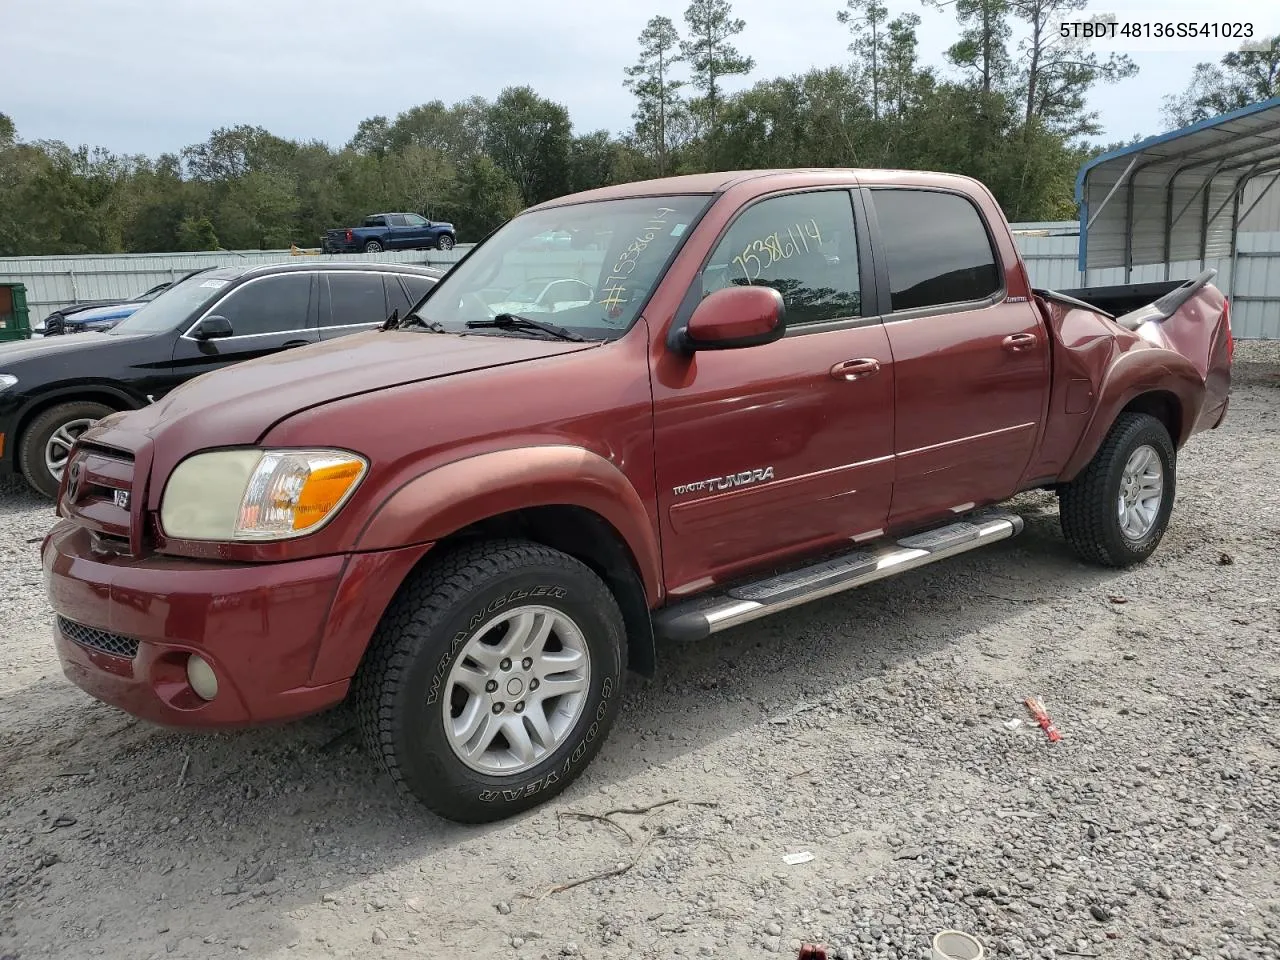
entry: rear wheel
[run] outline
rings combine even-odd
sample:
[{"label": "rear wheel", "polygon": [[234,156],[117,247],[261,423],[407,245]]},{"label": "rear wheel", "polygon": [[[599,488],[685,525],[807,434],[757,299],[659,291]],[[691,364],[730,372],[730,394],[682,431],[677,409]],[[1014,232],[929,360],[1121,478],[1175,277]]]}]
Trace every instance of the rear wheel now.
[{"label": "rear wheel", "polygon": [[378,240],[370,240],[365,243],[363,248],[366,253],[375,253],[383,251],[383,246]]},{"label": "rear wheel", "polygon": [[1129,566],[1149,558],[1163,538],[1173,506],[1176,486],[1176,450],[1168,431],[1160,421],[1148,414],[1126,413],[1118,417],[1093,460],[1077,478],[1060,490],[1060,521],[1066,539],[1079,556],[1092,563],[1116,568]]},{"label": "rear wheel", "polygon": [[61,404],[44,411],[33,420],[24,433],[19,451],[19,468],[30,486],[50,499],[56,497],[72,445],[76,439],[98,420],[115,411],[100,403],[81,401]]},{"label": "rear wheel", "polygon": [[608,734],[620,705],[626,659],[624,622],[614,597],[596,574],[571,556],[525,540],[500,540],[463,547],[418,571],[406,582],[384,616],[354,681],[353,692],[366,742],[399,787],[437,814],[456,821],[474,823],[498,820],[534,806],[562,791],[583,771]]}]

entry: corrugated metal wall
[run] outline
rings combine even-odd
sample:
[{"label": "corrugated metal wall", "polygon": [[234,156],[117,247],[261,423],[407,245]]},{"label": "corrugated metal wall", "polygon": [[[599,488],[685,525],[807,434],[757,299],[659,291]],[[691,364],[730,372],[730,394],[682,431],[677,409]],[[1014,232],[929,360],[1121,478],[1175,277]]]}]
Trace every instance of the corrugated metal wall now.
[{"label": "corrugated metal wall", "polygon": [[[175,254],[146,254],[107,256],[0,258],[0,281],[18,281],[26,284],[33,324],[58,307],[80,301],[133,296],[157,284],[202,267],[297,260],[288,250]],[[1255,211],[1268,224],[1274,217],[1277,229],[1267,233],[1240,233],[1232,318],[1234,334],[1243,339],[1280,339],[1280,201],[1272,205],[1271,196],[1280,197],[1280,186]],[[1084,283],[1077,268],[1078,223],[1070,222],[1013,224],[1015,239],[1026,261],[1035,286],[1065,289],[1125,283],[1124,268],[1092,270]],[[341,260],[372,260],[415,263],[446,267],[459,259],[468,247],[464,245],[449,251],[415,251],[341,255]],[[1130,283],[1165,280],[1165,265],[1134,266]],[[1231,290],[1231,259],[1226,256],[1206,262],[1220,271],[1215,282],[1224,291]],[[1198,258],[1169,265],[1169,278],[1184,279],[1201,272]]]}]

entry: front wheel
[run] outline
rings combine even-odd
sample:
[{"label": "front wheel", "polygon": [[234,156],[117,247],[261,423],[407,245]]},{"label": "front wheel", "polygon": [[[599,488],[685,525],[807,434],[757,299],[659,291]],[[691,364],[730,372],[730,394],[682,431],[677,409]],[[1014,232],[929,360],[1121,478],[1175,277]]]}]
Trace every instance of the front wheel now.
[{"label": "front wheel", "polygon": [[1096,455],[1079,476],[1060,490],[1060,523],[1068,543],[1082,559],[1103,566],[1122,568],[1141,562],[1153,553],[1167,529],[1176,490],[1176,449],[1164,424],[1148,414],[1126,413],[1118,417]]},{"label": "front wheel", "polygon": [[364,252],[369,253],[377,253],[383,251],[383,246],[378,240],[369,240],[364,245]]},{"label": "front wheel", "polygon": [[570,556],[526,540],[499,540],[469,545],[425,566],[406,581],[382,619],[354,681],[353,694],[366,742],[399,787],[437,814],[460,823],[497,821],[532,807],[562,791],[578,777],[605,740],[620,707],[626,659],[626,639],[622,616],[612,593],[594,572]]},{"label": "front wheel", "polygon": [[447,235],[441,235],[437,240],[437,244],[438,249],[445,251],[453,249],[455,244],[453,236]]},{"label": "front wheel", "polygon": [[60,404],[38,415],[25,430],[18,453],[21,472],[31,487],[46,497],[56,498],[73,443],[98,420],[115,411],[100,403],[81,401]]}]

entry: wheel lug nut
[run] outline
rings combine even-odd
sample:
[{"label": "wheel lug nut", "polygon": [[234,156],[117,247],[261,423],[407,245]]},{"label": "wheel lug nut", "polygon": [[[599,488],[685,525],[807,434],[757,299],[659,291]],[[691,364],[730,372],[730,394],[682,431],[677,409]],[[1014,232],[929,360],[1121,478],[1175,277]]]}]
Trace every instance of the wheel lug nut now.
[{"label": "wheel lug nut", "polygon": [[500,668],[505,671],[510,670],[512,666],[512,661],[508,658],[504,658],[500,664]]},{"label": "wheel lug nut", "polygon": [[524,709],[524,702],[522,701],[516,704],[514,708],[516,713],[522,713]]},{"label": "wheel lug nut", "polygon": [[494,714],[498,714],[502,713],[505,708],[505,704],[502,702],[498,702],[494,704],[492,709]]},{"label": "wheel lug nut", "polygon": [[523,669],[528,670],[532,667],[533,662],[531,658],[527,657],[523,659],[522,664]]},{"label": "wheel lug nut", "polygon": [[528,687],[530,691],[537,690],[540,685],[538,679],[532,679],[529,683]]},{"label": "wheel lug nut", "polygon": [[496,691],[498,688],[498,684],[495,680],[491,680],[486,683],[485,688],[487,692],[491,693]]}]

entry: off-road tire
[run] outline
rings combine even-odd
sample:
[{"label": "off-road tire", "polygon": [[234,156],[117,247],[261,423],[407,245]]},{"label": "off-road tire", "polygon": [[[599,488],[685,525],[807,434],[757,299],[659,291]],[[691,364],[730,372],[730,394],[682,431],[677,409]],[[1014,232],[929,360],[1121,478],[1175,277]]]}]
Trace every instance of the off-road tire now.
[{"label": "off-road tire", "polygon": [[374,253],[383,252],[384,248],[380,242],[375,240],[370,240],[365,243],[362,250],[366,253]]},{"label": "off-road tire", "polygon": [[[1176,448],[1166,428],[1158,419],[1146,414],[1124,412],[1116,420],[1093,459],[1077,477],[1059,491],[1061,529],[1069,545],[1085,561],[1106,567],[1123,568],[1142,562],[1155,551],[1167,528],[1176,490]],[[1121,530],[1117,506],[1125,464],[1136,449],[1145,444],[1155,450],[1163,469],[1163,495],[1154,523],[1142,539],[1130,540]]]},{"label": "off-road tire", "polygon": [[45,461],[45,447],[60,427],[73,421],[83,419],[100,419],[114,412],[113,408],[95,402],[77,401],[57,405],[39,414],[27,427],[23,433],[18,452],[18,464],[20,471],[30,486],[39,493],[51,499],[56,498],[61,481],[49,471]]},{"label": "off-road tire", "polygon": [[[415,571],[401,587],[382,619],[353,681],[352,697],[366,744],[402,792],[444,818],[463,823],[490,823],[524,811],[563,791],[583,771],[606,738],[620,708],[627,658],[624,620],[612,592],[590,568],[564,553],[525,540],[503,539],[462,546]],[[587,704],[560,746],[529,770],[510,776],[489,776],[463,764],[446,737],[442,702],[451,668],[482,616],[527,603],[553,607],[571,617],[584,635],[591,658]]]}]

